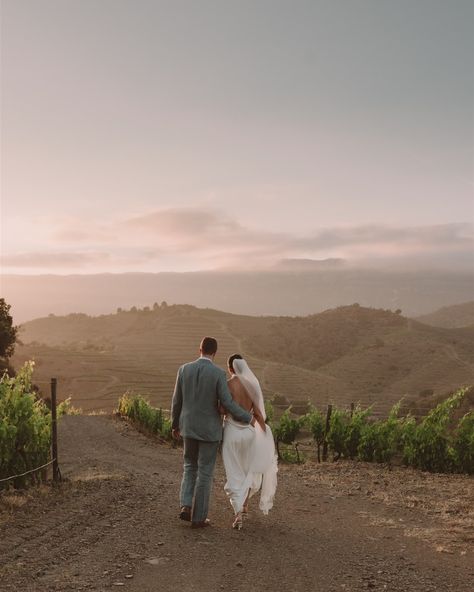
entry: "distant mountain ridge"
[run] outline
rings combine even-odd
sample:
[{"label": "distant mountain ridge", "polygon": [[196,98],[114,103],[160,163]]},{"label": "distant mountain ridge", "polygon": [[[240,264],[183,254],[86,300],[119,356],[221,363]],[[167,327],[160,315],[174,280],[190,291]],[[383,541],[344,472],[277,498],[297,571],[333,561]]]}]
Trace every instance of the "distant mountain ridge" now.
[{"label": "distant mountain ridge", "polygon": [[33,357],[37,362],[36,379],[47,385],[51,377],[57,376],[62,396],[72,395],[77,404],[85,409],[100,408],[113,409],[119,395],[128,390],[147,394],[153,403],[168,408],[177,370],[182,363],[197,358],[199,341],[205,335],[214,335],[219,341],[217,363],[225,369],[227,356],[237,351],[245,356],[261,381],[266,396],[301,404],[309,399],[318,406],[331,402],[341,405],[360,402],[365,405],[373,404],[375,413],[384,413],[403,396],[416,402],[426,394],[437,396],[446,394],[464,385],[474,384],[474,329],[442,329],[422,324],[389,310],[363,307],[357,304],[327,310],[321,313],[304,317],[289,317],[236,315],[211,309],[201,309],[188,305],[157,304],[143,309],[122,310],[115,314],[93,317],[83,314],[41,318],[24,324],[19,337],[25,345],[18,347],[14,360],[15,365]]},{"label": "distant mountain ridge", "polygon": [[268,271],[251,271],[175,273],[137,273],[58,276],[37,276],[4,275],[1,279],[1,294],[12,307],[12,313],[17,323],[48,315],[52,313],[62,315],[80,311],[89,314],[108,314],[119,308],[142,307],[155,301],[187,304],[224,310],[247,315],[306,315],[357,302],[364,306],[394,310],[401,309],[406,316],[413,317],[429,313],[440,307],[471,300],[474,275],[469,273],[430,271],[407,272],[356,268],[329,260],[329,263],[310,261],[309,266],[318,265],[317,269],[301,269],[306,263],[290,262],[288,269]]},{"label": "distant mountain ridge", "polygon": [[474,326],[474,300],[465,303],[443,307],[429,314],[420,316],[416,320],[423,323],[437,327],[452,328],[458,328]]},{"label": "distant mountain ridge", "polygon": [[292,258],[294,259],[281,259],[274,268],[283,271],[311,271],[329,269],[336,269],[340,268],[346,264],[346,260],[339,258],[330,258],[318,260],[314,259]]}]

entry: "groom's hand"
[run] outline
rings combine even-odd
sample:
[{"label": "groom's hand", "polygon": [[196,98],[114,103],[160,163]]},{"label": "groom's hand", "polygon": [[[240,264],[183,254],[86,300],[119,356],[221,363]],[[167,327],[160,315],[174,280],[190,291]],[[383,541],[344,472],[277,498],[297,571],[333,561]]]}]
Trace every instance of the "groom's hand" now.
[{"label": "groom's hand", "polygon": [[255,425],[255,421],[258,422],[258,423],[264,433],[266,430],[266,425],[263,417],[260,413],[256,412],[254,412],[254,424],[252,425]]},{"label": "groom's hand", "polygon": [[180,436],[180,432],[179,429],[172,429],[172,436],[175,440],[179,440]]}]

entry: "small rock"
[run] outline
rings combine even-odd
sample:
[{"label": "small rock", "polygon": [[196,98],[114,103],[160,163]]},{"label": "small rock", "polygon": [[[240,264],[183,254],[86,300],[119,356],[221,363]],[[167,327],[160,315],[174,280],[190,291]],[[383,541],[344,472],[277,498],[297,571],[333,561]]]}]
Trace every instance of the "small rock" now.
[{"label": "small rock", "polygon": [[240,561],[236,563],[236,566],[239,567],[243,567],[242,561],[241,563]]},{"label": "small rock", "polygon": [[160,565],[169,561],[169,558],[167,557],[151,557],[153,558],[146,559],[145,562],[151,565]]},{"label": "small rock", "polygon": [[124,578],[128,579],[132,579],[133,578],[133,574],[128,574],[124,576],[126,577]]}]

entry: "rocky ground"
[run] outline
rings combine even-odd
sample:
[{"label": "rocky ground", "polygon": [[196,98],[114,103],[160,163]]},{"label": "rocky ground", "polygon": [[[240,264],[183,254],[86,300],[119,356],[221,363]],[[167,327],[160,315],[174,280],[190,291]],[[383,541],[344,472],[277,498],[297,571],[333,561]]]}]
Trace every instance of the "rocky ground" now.
[{"label": "rocky ground", "polygon": [[181,450],[142,435],[126,423],[109,416],[69,416],[60,421],[60,465],[65,481],[57,488],[46,486],[24,493],[0,494],[0,591],[126,590],[133,592],[177,590],[181,592],[204,591],[351,591],[471,592],[474,579],[474,478],[456,475],[431,475],[407,469],[348,462],[317,464],[311,461],[299,466],[281,465],[275,506],[268,517],[257,512],[255,501],[241,533],[231,530],[232,515],[223,491],[224,475],[220,460],[217,469],[211,510],[212,528],[191,531],[188,524],[177,520],[177,495],[181,474]]}]

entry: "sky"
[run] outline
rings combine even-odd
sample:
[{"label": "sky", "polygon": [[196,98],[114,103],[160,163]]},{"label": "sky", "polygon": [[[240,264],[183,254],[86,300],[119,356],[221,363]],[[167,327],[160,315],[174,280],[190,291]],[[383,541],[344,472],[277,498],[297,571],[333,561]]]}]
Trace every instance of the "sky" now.
[{"label": "sky", "polygon": [[179,271],[270,267],[282,259],[342,258],[352,262],[404,262],[417,265],[468,266],[473,264],[474,10],[471,0],[198,0],[2,0],[1,96],[1,264],[3,273],[86,273],[140,271]]}]

